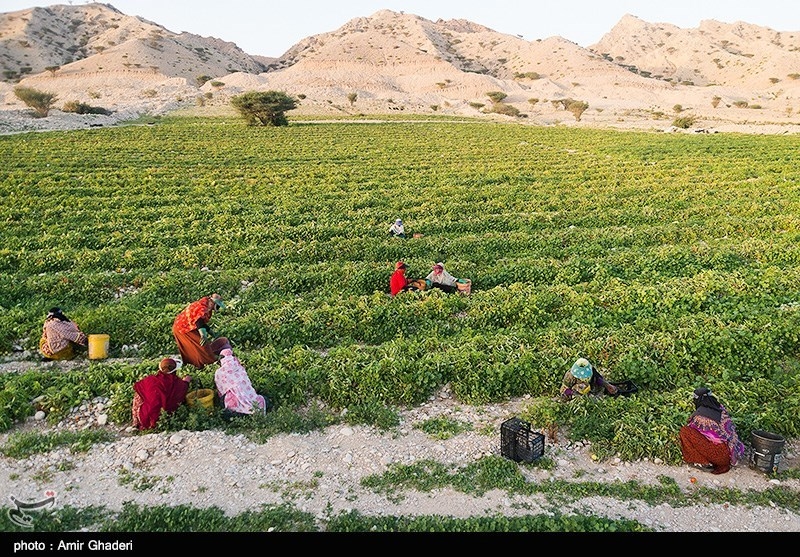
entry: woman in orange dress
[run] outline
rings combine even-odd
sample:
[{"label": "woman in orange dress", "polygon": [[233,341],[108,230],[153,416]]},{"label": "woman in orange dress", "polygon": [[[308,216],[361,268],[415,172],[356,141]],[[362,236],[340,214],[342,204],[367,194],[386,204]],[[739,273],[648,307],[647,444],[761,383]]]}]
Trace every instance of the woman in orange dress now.
[{"label": "woman in orange dress", "polygon": [[201,369],[208,365],[217,361],[220,353],[223,349],[231,348],[229,341],[226,337],[215,338],[209,326],[209,322],[217,309],[222,309],[226,307],[220,295],[216,293],[209,296],[205,296],[190,304],[176,316],[173,325],[173,335],[184,363],[193,365],[196,369]]}]

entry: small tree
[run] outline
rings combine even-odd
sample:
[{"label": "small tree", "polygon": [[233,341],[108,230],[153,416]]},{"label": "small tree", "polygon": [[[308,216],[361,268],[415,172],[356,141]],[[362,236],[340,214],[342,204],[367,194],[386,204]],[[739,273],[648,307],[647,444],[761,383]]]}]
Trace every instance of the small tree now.
[{"label": "small tree", "polygon": [[13,89],[17,97],[30,108],[33,108],[36,117],[47,117],[57,98],[56,94],[37,90],[33,88],[20,86]]},{"label": "small tree", "polygon": [[49,66],[45,67],[45,70],[50,72],[52,77],[55,73],[56,72],[60,69],[60,66],[59,65],[55,65],[53,66]]},{"label": "small tree", "polygon": [[718,108],[717,107],[722,99],[718,96],[714,96],[712,99],[711,103],[714,108]]},{"label": "small tree", "polygon": [[566,109],[571,112],[574,116],[576,121],[580,121],[583,113],[588,109],[589,105],[588,103],[584,101],[573,100],[567,104]]},{"label": "small tree", "polygon": [[507,96],[506,92],[498,91],[486,92],[486,96],[494,102],[498,103],[504,100]]},{"label": "small tree", "polygon": [[294,98],[281,91],[251,91],[232,97],[231,104],[240,114],[249,126],[284,126],[289,124],[284,112],[297,108],[297,102]]},{"label": "small tree", "polygon": [[358,96],[356,92],[350,92],[352,93],[348,93],[347,98],[350,103],[352,107],[356,101]]}]

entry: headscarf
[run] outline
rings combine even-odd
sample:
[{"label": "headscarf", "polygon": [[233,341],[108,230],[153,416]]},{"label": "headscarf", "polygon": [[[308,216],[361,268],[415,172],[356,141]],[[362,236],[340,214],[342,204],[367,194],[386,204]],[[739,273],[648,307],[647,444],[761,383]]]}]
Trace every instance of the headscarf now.
[{"label": "headscarf", "polygon": [[61,321],[69,321],[69,319],[62,311],[59,307],[53,307],[48,311],[47,318],[55,318]]},{"label": "headscarf", "polygon": [[174,359],[170,358],[165,358],[161,360],[159,366],[159,370],[161,373],[170,374],[174,373],[177,368],[177,363]]},{"label": "headscarf", "polygon": [[592,375],[592,367],[588,360],[584,358],[580,358],[571,366],[570,372],[576,379],[585,380],[589,379]]},{"label": "headscarf", "polygon": [[694,414],[704,416],[718,422],[721,420],[722,411],[722,407],[718,400],[708,388],[704,387],[700,387],[695,390],[693,395],[693,399],[696,409]]}]

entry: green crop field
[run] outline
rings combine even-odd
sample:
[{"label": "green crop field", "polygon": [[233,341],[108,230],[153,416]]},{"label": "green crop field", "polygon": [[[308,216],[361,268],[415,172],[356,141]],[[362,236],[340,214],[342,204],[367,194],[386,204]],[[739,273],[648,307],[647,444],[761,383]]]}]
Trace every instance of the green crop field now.
[{"label": "green crop field", "polygon": [[[88,333],[109,333],[111,361],[91,361],[86,369],[60,375],[50,371],[0,376],[0,423],[4,428],[31,412],[29,399],[44,390],[55,409],[81,396],[114,396],[120,420],[128,417],[132,380],[154,370],[159,357],[177,352],[170,330],[174,315],[196,298],[218,290],[234,306],[214,316],[214,330],[232,340],[258,390],[269,392],[278,406],[295,407],[314,399],[368,421],[382,409],[422,403],[446,383],[463,404],[484,404],[529,394],[533,398],[525,414],[537,427],[566,423],[578,438],[592,439],[599,453],[680,460],[676,433],[690,412],[692,388],[710,385],[731,411],[743,437],[758,428],[795,438],[800,426],[800,136],[700,135],[588,130],[463,121],[293,123],[281,128],[252,128],[235,119],[164,118],[155,125],[0,136],[0,353],[36,349],[46,309],[57,304]],[[637,395],[558,404],[553,401],[564,373],[578,356],[586,356],[611,380],[630,379],[640,387]],[[388,282],[396,260],[407,261],[411,278],[426,276],[435,261],[443,261],[451,274],[473,280],[471,296],[426,292],[388,296]],[[386,231],[396,217],[421,238],[390,239]],[[144,363],[119,363],[118,358],[140,358]],[[209,382],[213,369],[196,374]]]}]

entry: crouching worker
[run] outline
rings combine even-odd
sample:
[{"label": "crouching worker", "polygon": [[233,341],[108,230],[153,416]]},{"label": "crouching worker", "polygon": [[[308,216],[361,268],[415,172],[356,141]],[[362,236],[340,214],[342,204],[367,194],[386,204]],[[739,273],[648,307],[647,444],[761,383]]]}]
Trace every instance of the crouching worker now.
[{"label": "crouching worker", "polygon": [[215,383],[219,397],[224,406],[223,417],[227,419],[232,417],[257,413],[264,415],[270,406],[266,398],[256,392],[242,363],[233,353],[232,349],[223,349],[221,353],[220,365],[215,374]]},{"label": "crouching worker", "polygon": [[395,266],[395,269],[390,278],[390,293],[393,298],[400,292],[410,292],[424,290],[425,286],[425,281],[421,279],[409,280],[406,275],[408,266],[402,261],[398,261]]},{"label": "crouching worker", "polygon": [[586,358],[579,358],[565,374],[560,389],[560,396],[563,401],[571,400],[573,397],[581,395],[599,395],[605,392],[610,395],[616,394],[618,390],[616,386],[605,380],[602,376],[590,363]]},{"label": "crouching worker", "polygon": [[176,375],[177,363],[173,358],[165,358],[160,361],[157,373],[145,377],[134,384],[134,395],[132,409],[132,416],[133,426],[141,430],[147,430],[155,427],[162,412],[174,413],[185,400],[191,378],[187,375],[181,379]]},{"label": "crouching worker", "polygon": [[463,279],[459,279],[453,276],[447,271],[446,271],[442,262],[438,262],[433,266],[431,272],[425,277],[426,286],[430,288],[436,288],[448,293],[454,293],[458,291],[458,284],[467,282]]},{"label": "crouching worker", "polygon": [[88,339],[75,322],[71,320],[58,307],[54,307],[49,310],[45,320],[39,346],[43,361],[73,359],[76,355],[76,351],[88,347]]},{"label": "crouching worker", "polygon": [[714,474],[722,474],[727,472],[742,459],[745,453],[745,447],[739,438],[732,420],[726,408],[722,405],[708,388],[702,387],[694,391],[693,400],[696,409],[690,416],[686,425],[681,427],[679,437],[683,460],[687,463],[708,469]]},{"label": "crouching worker", "polygon": [[403,222],[399,217],[389,228],[389,236],[399,238],[406,238]]},{"label": "crouching worker", "polygon": [[219,294],[215,293],[209,296],[205,296],[190,304],[175,317],[173,324],[173,335],[182,359],[185,364],[190,364],[199,369],[216,362],[222,349],[232,347],[226,337],[215,337],[209,323],[216,310],[227,308]]}]

